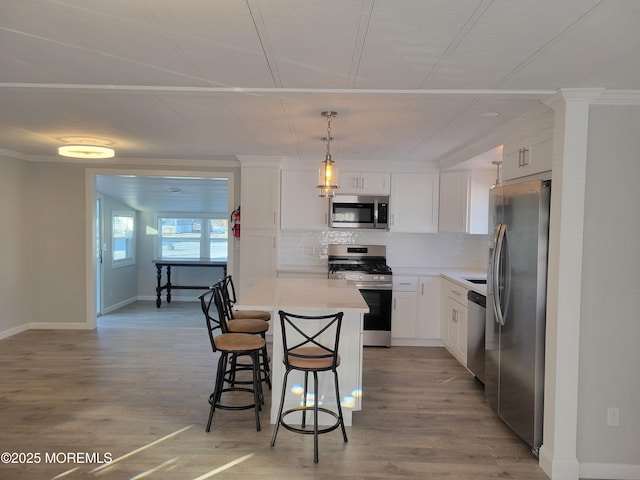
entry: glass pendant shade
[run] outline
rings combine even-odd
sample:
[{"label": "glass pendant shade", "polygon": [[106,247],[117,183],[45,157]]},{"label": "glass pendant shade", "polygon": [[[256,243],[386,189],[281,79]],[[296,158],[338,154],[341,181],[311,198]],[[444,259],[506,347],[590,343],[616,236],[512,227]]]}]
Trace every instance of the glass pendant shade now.
[{"label": "glass pendant shade", "polygon": [[335,197],[335,189],[339,188],[339,170],[332,159],[330,151],[330,145],[333,138],[331,135],[331,121],[338,113],[334,111],[326,111],[321,113],[327,120],[327,136],[321,139],[326,142],[326,153],[324,161],[321,164],[318,173],[318,179],[317,188],[320,190],[319,197]]},{"label": "glass pendant shade", "polygon": [[332,160],[330,155],[328,155],[323,162],[322,161],[318,173],[318,182],[317,186],[320,190],[319,197],[331,197],[335,196],[335,191],[339,186],[339,169]]}]

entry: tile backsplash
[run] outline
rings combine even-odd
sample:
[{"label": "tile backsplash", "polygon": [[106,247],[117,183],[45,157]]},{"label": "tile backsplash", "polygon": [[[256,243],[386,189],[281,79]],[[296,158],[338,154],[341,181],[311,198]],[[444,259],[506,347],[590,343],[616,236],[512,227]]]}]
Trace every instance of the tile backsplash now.
[{"label": "tile backsplash", "polygon": [[488,235],[476,235],[447,233],[427,234],[414,234],[358,230],[295,231],[285,230],[280,232],[279,253],[279,265],[327,265],[327,245],[331,243],[378,244],[387,246],[387,263],[394,267],[424,267],[467,268],[482,269],[486,268],[488,239]]}]

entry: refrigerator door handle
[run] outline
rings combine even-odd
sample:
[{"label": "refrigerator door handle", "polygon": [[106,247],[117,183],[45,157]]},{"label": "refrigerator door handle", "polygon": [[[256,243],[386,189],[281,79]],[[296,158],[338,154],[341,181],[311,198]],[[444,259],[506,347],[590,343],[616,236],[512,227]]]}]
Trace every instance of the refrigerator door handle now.
[{"label": "refrigerator door handle", "polygon": [[492,277],[493,282],[492,286],[493,294],[493,307],[495,315],[495,321],[504,326],[504,320],[501,306],[502,302],[500,287],[501,282],[500,275],[500,267],[503,260],[502,251],[504,238],[506,227],[504,224],[499,224],[497,229],[494,252],[493,254],[492,265],[493,268]]},{"label": "refrigerator door handle", "polygon": [[501,325],[505,325],[505,322],[508,316],[508,311],[510,303],[511,283],[511,271],[509,249],[509,236],[507,233],[507,225],[503,224],[503,234],[501,250],[502,252],[502,256],[501,261],[504,266],[502,270],[504,273],[504,278],[501,279],[503,288],[500,299],[501,301],[500,307],[501,311]]}]

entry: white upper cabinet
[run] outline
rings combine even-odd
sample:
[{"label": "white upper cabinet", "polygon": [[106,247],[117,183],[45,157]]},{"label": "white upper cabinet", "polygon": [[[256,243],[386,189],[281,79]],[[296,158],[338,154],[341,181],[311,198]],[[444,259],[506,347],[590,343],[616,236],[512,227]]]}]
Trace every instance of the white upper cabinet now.
[{"label": "white upper cabinet", "polygon": [[504,181],[535,174],[541,173],[552,169],[552,163],[553,143],[552,139],[553,131],[551,127],[536,134],[521,139],[515,142],[505,144],[503,152],[503,168],[502,175]]},{"label": "white upper cabinet", "polygon": [[281,204],[280,208],[281,216],[281,230],[288,230],[300,229],[309,230],[322,230],[328,228],[328,219],[329,203],[328,199],[319,197],[319,190],[316,186],[317,182],[317,170],[311,170],[297,171],[285,170],[281,172]]},{"label": "white upper cabinet", "polygon": [[390,230],[396,232],[423,233],[433,233],[438,231],[438,208],[439,186],[439,173],[394,173],[391,177],[392,186],[390,200]]},{"label": "white upper cabinet", "polygon": [[242,228],[276,229],[278,221],[278,211],[280,199],[280,173],[277,167],[243,167],[241,174],[241,216]]},{"label": "white upper cabinet", "polygon": [[340,171],[340,180],[339,178],[340,187],[337,193],[342,194],[377,195],[390,195],[390,173],[364,172]]},{"label": "white upper cabinet", "polygon": [[440,175],[439,232],[456,232],[461,233],[484,234],[488,233],[488,213],[489,189],[495,182],[496,173],[492,170],[462,170],[458,171],[442,172]]}]

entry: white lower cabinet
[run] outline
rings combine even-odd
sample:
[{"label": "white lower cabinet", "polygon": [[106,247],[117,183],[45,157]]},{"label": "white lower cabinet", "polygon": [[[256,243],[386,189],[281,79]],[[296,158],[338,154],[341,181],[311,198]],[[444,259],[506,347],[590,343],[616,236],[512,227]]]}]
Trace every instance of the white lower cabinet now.
[{"label": "white lower cabinet", "polygon": [[443,278],[442,283],[442,304],[443,306],[441,318],[441,334],[444,345],[462,364],[466,366],[467,360],[467,327],[468,323],[467,319],[468,315],[467,298],[468,289]]},{"label": "white lower cabinet", "polygon": [[440,302],[441,280],[440,276],[425,276],[419,277],[418,300],[418,338],[427,340],[429,345],[433,345],[437,344],[440,337]]},{"label": "white lower cabinet", "polygon": [[393,283],[392,310],[392,339],[415,339],[417,335],[417,277],[413,276],[393,276]]},{"label": "white lower cabinet", "polygon": [[440,300],[440,276],[394,276],[393,280],[392,315],[392,345],[419,346],[441,346],[440,337],[439,310]]}]

